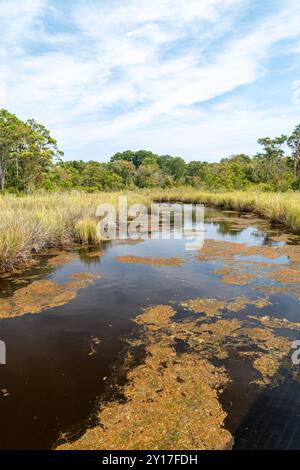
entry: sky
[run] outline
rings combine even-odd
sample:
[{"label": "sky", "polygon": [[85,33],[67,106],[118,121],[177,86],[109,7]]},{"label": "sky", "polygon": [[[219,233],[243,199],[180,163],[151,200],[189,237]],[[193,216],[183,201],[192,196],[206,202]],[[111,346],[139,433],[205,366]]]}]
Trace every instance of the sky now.
[{"label": "sky", "polygon": [[300,121],[300,0],[0,0],[0,107],[7,109],[22,119],[34,118],[48,127],[68,160],[74,159],[106,161],[117,151],[147,149],[156,153],[180,156],[187,160],[217,161],[221,158],[238,153],[254,154],[259,148],[256,140],[260,137],[289,134]]}]

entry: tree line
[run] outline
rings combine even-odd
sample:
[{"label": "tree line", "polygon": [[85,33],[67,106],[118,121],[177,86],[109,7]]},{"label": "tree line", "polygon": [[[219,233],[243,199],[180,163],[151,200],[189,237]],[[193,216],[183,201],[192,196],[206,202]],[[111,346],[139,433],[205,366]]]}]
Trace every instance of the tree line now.
[{"label": "tree line", "polygon": [[119,152],[112,156],[107,164],[96,161],[85,161],[79,160],[65,161],[56,141],[46,127],[32,119],[23,121],[6,110],[0,109],[0,190],[11,192],[30,192],[38,189],[49,190],[67,190],[76,189],[88,191],[115,190],[142,188],[164,188],[187,185],[206,190],[242,190],[254,187],[266,191],[277,191],[300,190],[300,124],[296,126],[290,136],[284,135],[273,138],[265,137],[258,140],[261,150],[254,155],[239,154],[223,158],[217,164],[198,160],[187,163],[180,156],[159,155],[147,150],[134,151],[130,150]]}]

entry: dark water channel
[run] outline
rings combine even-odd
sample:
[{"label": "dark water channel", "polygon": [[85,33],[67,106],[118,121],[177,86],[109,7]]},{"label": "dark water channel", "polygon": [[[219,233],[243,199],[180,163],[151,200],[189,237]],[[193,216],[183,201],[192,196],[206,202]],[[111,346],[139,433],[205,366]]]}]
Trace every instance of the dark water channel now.
[{"label": "dark water channel", "polygon": [[[0,339],[6,342],[7,350],[7,364],[0,367],[0,389],[6,389],[9,395],[0,395],[0,449],[50,449],[61,434],[88,425],[97,401],[105,394],[109,397],[109,379],[113,373],[117,375],[117,365],[126,346],[125,339],[139,332],[133,320],[143,307],[198,297],[215,297],[221,293],[223,298],[232,299],[242,295],[253,296],[248,286],[232,285],[221,283],[220,278],[212,273],[216,264],[208,262],[199,262],[192,251],[185,251],[185,240],[165,240],[155,239],[133,244],[106,242],[103,256],[88,257],[88,253],[99,250],[95,248],[75,250],[79,258],[56,268],[48,266],[44,257],[39,265],[11,279],[0,279],[0,296],[5,297],[22,287],[18,280],[48,279],[60,283],[67,282],[72,274],[80,272],[101,273],[101,278],[85,288],[78,291],[76,298],[63,306],[13,318],[0,318]],[[249,388],[249,370],[242,365],[236,357],[228,359],[228,369],[232,371],[233,382],[225,391],[221,398],[222,404],[229,414],[225,424],[235,437],[235,448],[300,448],[300,383],[290,378],[288,371],[284,381],[278,388],[258,392],[257,387]],[[273,232],[275,228],[263,226],[235,227],[230,221],[233,214],[206,208],[205,237],[211,239],[256,245],[270,245],[269,230]],[[158,267],[139,264],[120,263],[114,258],[121,255],[182,257],[185,262],[180,266],[168,266]],[[299,302],[288,295],[278,295],[270,308],[266,307],[260,314],[274,313],[279,316],[283,310],[286,317],[293,321],[300,320]],[[95,336],[101,340],[92,353],[92,340]]]}]

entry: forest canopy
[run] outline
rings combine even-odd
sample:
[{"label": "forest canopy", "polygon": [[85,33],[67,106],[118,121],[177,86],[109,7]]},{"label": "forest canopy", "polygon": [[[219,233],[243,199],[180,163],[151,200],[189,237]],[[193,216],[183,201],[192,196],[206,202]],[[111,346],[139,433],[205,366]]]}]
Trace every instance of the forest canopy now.
[{"label": "forest canopy", "polygon": [[68,190],[75,189],[87,191],[115,190],[158,187],[165,188],[186,185],[207,190],[242,190],[256,187],[265,191],[275,191],[300,190],[300,124],[295,127],[290,136],[284,135],[274,138],[266,137],[257,139],[262,149],[254,155],[238,154],[223,158],[217,163],[206,162],[201,155],[198,160],[187,163],[180,156],[160,155],[147,150],[117,152],[107,162],[75,160],[65,161],[56,141],[47,128],[33,119],[22,121],[9,111],[0,109],[0,190],[11,192],[29,192],[40,189],[45,190]]}]

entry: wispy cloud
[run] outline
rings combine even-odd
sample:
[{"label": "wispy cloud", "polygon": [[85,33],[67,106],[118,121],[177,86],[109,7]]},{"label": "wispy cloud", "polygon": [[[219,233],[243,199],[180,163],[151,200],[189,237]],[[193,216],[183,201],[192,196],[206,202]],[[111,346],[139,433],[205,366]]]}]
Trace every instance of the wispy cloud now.
[{"label": "wispy cloud", "polygon": [[[298,1],[270,2],[271,8],[261,8],[270,3],[242,0],[156,0],[141,2],[134,0],[114,2],[106,1],[0,0],[0,28],[4,39],[0,47],[0,104],[25,118],[32,116],[48,125],[66,151],[66,158],[106,158],[111,152],[127,148],[149,147],[157,151],[180,154],[187,158],[217,158],[238,151],[253,151],[256,136],[287,131],[284,127],[296,125],[298,110],[288,99],[289,83],[300,77],[300,68],[294,65],[289,76],[286,71],[281,84],[276,80],[282,73],[280,59],[295,61],[295,57],[299,57],[299,24],[300,6]],[[275,87],[281,90],[275,104],[270,91]],[[264,92],[265,99],[260,102],[256,98]],[[299,70],[299,77],[293,75]]]}]

